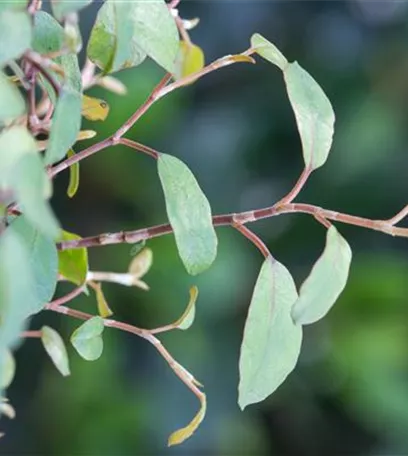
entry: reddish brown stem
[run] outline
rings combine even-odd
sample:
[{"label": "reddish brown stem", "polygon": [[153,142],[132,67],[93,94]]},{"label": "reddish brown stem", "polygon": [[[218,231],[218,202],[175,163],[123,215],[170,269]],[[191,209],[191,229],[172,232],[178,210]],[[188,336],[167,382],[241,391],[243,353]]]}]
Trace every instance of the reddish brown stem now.
[{"label": "reddish brown stem", "polygon": [[33,331],[24,331],[21,333],[21,337],[24,338],[41,338],[42,336],[42,332],[39,330],[35,330]]},{"label": "reddish brown stem", "polygon": [[84,289],[84,288],[83,284],[62,297],[50,302],[46,307],[47,309],[54,310],[58,307],[72,300],[78,296],[82,293]]},{"label": "reddish brown stem", "polygon": [[271,256],[271,254],[269,250],[262,240],[250,230],[246,227],[243,225],[234,223],[232,226],[236,229],[254,244],[262,254],[265,258],[267,258]]},{"label": "reddish brown stem", "polygon": [[118,144],[121,144],[146,154],[157,160],[159,157],[160,153],[154,149],[150,147],[134,141],[126,138],[120,138]]},{"label": "reddish brown stem", "polygon": [[278,207],[282,205],[290,203],[293,201],[303,188],[311,174],[312,170],[310,167],[305,167],[301,175],[295,185],[289,193],[273,206]]}]

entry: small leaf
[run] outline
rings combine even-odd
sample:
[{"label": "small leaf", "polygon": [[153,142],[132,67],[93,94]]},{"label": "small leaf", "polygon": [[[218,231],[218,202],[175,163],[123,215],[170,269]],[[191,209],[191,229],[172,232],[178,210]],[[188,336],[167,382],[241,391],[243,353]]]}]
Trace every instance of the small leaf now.
[{"label": "small leaf", "polygon": [[26,50],[30,48],[32,35],[32,27],[29,14],[25,11],[19,11],[9,9],[11,10],[0,10],[0,43],[2,43],[0,50],[0,67],[7,62],[20,57]]},{"label": "small leaf", "polygon": [[87,120],[95,121],[99,120],[104,121],[107,117],[109,113],[109,105],[104,100],[83,95],[82,98],[82,109],[81,113]]},{"label": "small leaf", "polygon": [[288,270],[281,264],[269,256],[264,262],[258,277],[248,312],[241,349],[239,365],[240,376],[238,404],[242,409],[251,404],[262,401],[276,390],[283,382],[295,366],[300,352],[302,336],[302,326],[294,324],[291,315],[292,307],[298,296],[294,282]]},{"label": "small leaf", "polygon": [[194,44],[189,44],[184,41],[180,41],[180,48],[177,60],[176,69],[176,78],[179,79],[201,70],[205,66],[205,61],[204,54],[201,48]]},{"label": "small leaf", "polygon": [[195,275],[204,271],[212,264],[215,259],[217,251],[217,237],[212,222],[211,208],[207,199],[198,184],[194,176],[187,166],[177,158],[162,153],[158,160],[158,171],[164,193],[168,218],[173,229],[179,254],[189,274]]},{"label": "small leaf", "polygon": [[283,54],[282,54],[276,46],[267,40],[260,34],[254,34],[251,39],[251,46],[260,56],[279,67],[283,71],[289,63]]},{"label": "small leaf", "polygon": [[41,330],[41,340],[45,349],[55,366],[60,372],[64,376],[69,376],[70,374],[69,362],[65,344],[59,333],[52,328],[47,326],[43,326]]},{"label": "small leaf", "polygon": [[123,82],[116,78],[112,76],[104,76],[96,81],[96,84],[116,94],[121,95],[126,95],[127,93],[127,88],[123,83]]},{"label": "small leaf", "polygon": [[12,120],[24,114],[26,108],[24,100],[20,92],[15,85],[9,79],[4,73],[0,71],[0,127]]},{"label": "small leaf", "polygon": [[[68,197],[73,198],[77,192],[79,187],[79,162],[75,162],[77,163],[72,164],[69,169],[69,183],[68,187],[67,192]],[[75,152],[71,149],[70,149],[67,154],[68,158],[75,155]]]},{"label": "small leaf", "polygon": [[113,313],[109,306],[103,293],[101,284],[97,283],[94,288],[95,290],[99,315],[103,318],[105,318],[109,317],[114,314]]},{"label": "small leaf", "polygon": [[[60,251],[58,251],[59,267],[59,272],[63,277],[79,286],[85,283],[88,270],[88,254],[86,248],[81,248],[77,249],[71,249]],[[81,237],[73,233],[62,231],[61,241],[77,240],[82,238]]]},{"label": "small leaf", "polygon": [[2,353],[0,357],[1,365],[0,371],[1,375],[0,382],[0,389],[7,389],[12,382],[14,378],[15,374],[16,366],[15,360],[10,350],[6,349],[2,349]]},{"label": "small leaf", "polygon": [[205,416],[206,410],[206,397],[204,393],[200,398],[201,407],[199,411],[190,423],[185,427],[176,431],[171,434],[168,440],[168,446],[171,446],[180,444],[192,436],[192,435],[197,429],[203,420]]},{"label": "small leaf", "polygon": [[77,0],[73,1],[61,0],[51,0],[52,11],[54,15],[58,20],[62,20],[66,16],[71,13],[73,13],[79,10],[92,3],[92,0]]},{"label": "small leaf", "polygon": [[71,337],[71,342],[74,347],[82,358],[89,361],[97,360],[101,356],[103,349],[103,341],[101,335],[104,329],[104,325],[103,318],[97,316],[90,319],[74,331]]},{"label": "small leaf", "polygon": [[96,131],[92,130],[82,130],[78,133],[77,140],[78,141],[86,140],[94,138],[97,134]]},{"label": "small leaf", "polygon": [[67,87],[63,89],[61,96],[58,99],[53,118],[48,146],[45,156],[45,164],[50,165],[60,160],[66,155],[68,150],[75,144],[81,125],[81,94]]},{"label": "small leaf", "polygon": [[190,288],[190,299],[187,307],[183,314],[173,325],[179,329],[185,330],[191,327],[194,321],[195,315],[195,305],[197,300],[198,294],[198,287],[194,286]]},{"label": "small leaf", "polygon": [[144,276],[148,272],[152,265],[153,261],[153,251],[149,248],[143,248],[134,258],[130,264],[128,270],[128,272],[134,275],[138,279]]},{"label": "small leaf", "polygon": [[327,230],[326,245],[322,254],[313,267],[310,274],[300,288],[299,297],[294,306],[292,312],[293,320],[298,324],[304,325],[313,323],[324,317],[329,311],[336,301],[346,285],[347,280],[352,257],[352,252],[347,242],[340,234],[333,225]]}]

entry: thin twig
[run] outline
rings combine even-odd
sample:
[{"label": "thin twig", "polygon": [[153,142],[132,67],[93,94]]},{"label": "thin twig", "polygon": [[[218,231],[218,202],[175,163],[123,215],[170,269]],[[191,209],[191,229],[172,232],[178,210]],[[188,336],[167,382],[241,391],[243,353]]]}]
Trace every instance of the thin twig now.
[{"label": "thin twig", "polygon": [[62,297],[50,302],[47,306],[46,308],[50,310],[53,310],[58,307],[72,300],[76,297],[80,295],[84,290],[84,285],[81,285]]},{"label": "thin twig", "polygon": [[56,94],[59,95],[61,90],[60,85],[48,71],[44,66],[44,61],[42,57],[38,54],[32,51],[28,51],[24,54],[24,58],[30,62],[44,77],[50,84],[53,88]]},{"label": "thin twig", "polygon": [[126,138],[120,138],[119,143],[117,144],[121,144],[146,154],[157,160],[159,157],[160,153],[154,149],[150,147],[134,141]]},{"label": "thin twig", "polygon": [[42,332],[39,330],[34,330],[32,331],[24,331],[21,333],[21,337],[24,338],[41,338],[42,336]]},{"label": "thin twig", "polygon": [[290,203],[293,201],[303,188],[311,174],[312,170],[310,167],[306,167],[303,171],[295,185],[289,193],[280,200],[273,206],[278,207],[282,205]]},{"label": "thin twig", "polygon": [[271,256],[271,254],[269,250],[262,240],[250,230],[246,227],[243,225],[234,223],[232,226],[242,234],[254,244],[262,254],[265,258],[267,258]]}]

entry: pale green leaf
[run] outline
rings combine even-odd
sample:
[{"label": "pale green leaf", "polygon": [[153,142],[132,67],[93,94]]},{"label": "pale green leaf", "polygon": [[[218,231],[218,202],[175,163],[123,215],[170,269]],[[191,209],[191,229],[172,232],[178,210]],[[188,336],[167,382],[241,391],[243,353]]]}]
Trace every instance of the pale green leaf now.
[{"label": "pale green leaf", "polygon": [[[59,272],[63,277],[79,286],[85,283],[88,270],[88,254],[86,248],[81,248],[77,249],[69,249],[61,251],[58,251],[59,267]],[[81,237],[73,233],[62,231],[62,234],[59,240],[62,241],[76,240],[81,239]]]},{"label": "pale green leaf", "polygon": [[9,387],[13,380],[15,375],[16,365],[15,360],[10,350],[6,349],[2,349],[0,356],[0,375],[1,373],[0,382],[0,389],[5,389]]},{"label": "pale green leaf", "polygon": [[28,0],[1,0],[0,5],[0,13],[4,10],[10,9],[14,9],[25,10],[26,6],[27,6]]},{"label": "pale green leaf", "polygon": [[5,124],[14,119],[24,114],[26,108],[24,100],[20,92],[16,86],[8,79],[4,73],[0,71],[0,127]]},{"label": "pale green leaf", "polygon": [[[75,162],[77,163],[72,164],[69,169],[69,183],[67,191],[67,195],[71,198],[73,198],[77,192],[79,187],[79,162]],[[75,152],[71,149],[70,149],[67,154],[68,158],[75,155]]]},{"label": "pale green leaf", "polygon": [[93,317],[75,330],[71,337],[71,343],[80,355],[80,356],[86,360],[91,361],[98,359],[101,355],[103,350],[103,341],[101,335],[104,329],[103,317]]},{"label": "pale green leaf", "polygon": [[52,328],[47,326],[43,326],[41,330],[41,338],[43,345],[45,349],[55,366],[64,377],[70,375],[69,361],[66,348],[64,342],[58,332]]},{"label": "pale green leaf", "polygon": [[70,13],[73,13],[83,8],[92,3],[92,0],[51,0],[52,11],[54,15],[58,20],[62,20],[64,17]]},{"label": "pale green leaf", "polygon": [[271,394],[280,386],[296,365],[301,348],[302,332],[301,326],[294,324],[291,315],[292,307],[298,296],[294,282],[288,270],[281,264],[269,256],[264,262],[258,277],[248,312],[241,349],[239,365],[240,376],[238,405],[243,409],[248,405],[262,401]]},{"label": "pale green leaf", "polygon": [[205,416],[206,410],[206,397],[204,393],[200,398],[201,405],[200,409],[196,415],[193,419],[187,426],[176,431],[171,434],[168,440],[168,446],[171,446],[180,444],[192,436],[192,435],[197,429],[203,420]]},{"label": "pale green leaf", "polygon": [[173,325],[179,329],[185,330],[191,327],[194,321],[195,315],[195,307],[198,296],[198,287],[194,286],[190,288],[190,297],[188,305],[183,314]]},{"label": "pale green leaf", "polygon": [[61,160],[67,153],[70,148],[75,144],[81,125],[81,119],[82,99],[80,93],[65,87],[58,99],[53,118],[48,146],[45,156],[45,163],[49,165]]},{"label": "pale green leaf", "polygon": [[28,49],[29,49],[31,44],[32,28],[30,17],[26,11],[20,11],[9,9],[0,11],[0,67],[10,60],[18,58]]},{"label": "pale green leaf", "polygon": [[352,258],[352,252],[347,242],[340,234],[334,226],[331,226],[327,232],[325,249],[322,254],[313,267],[308,277],[300,288],[299,297],[292,310],[292,316],[295,322],[302,325],[314,323],[322,318],[327,314],[338,298],[345,286],[348,278],[349,270]]},{"label": "pale green leaf", "polygon": [[207,269],[215,259],[217,251],[217,237],[212,222],[212,217],[210,205],[192,173],[186,165],[178,159],[169,155],[161,154],[158,160],[158,170],[165,198],[167,214],[174,233],[179,254],[189,274],[195,275]]},{"label": "pale green leaf", "polygon": [[251,38],[251,46],[260,56],[279,67],[283,71],[289,63],[283,54],[282,54],[276,46],[267,40],[260,34],[254,34]]},{"label": "pale green leaf", "polygon": [[138,252],[129,265],[128,272],[133,275],[136,279],[140,279],[142,277],[148,272],[151,267],[153,263],[153,251],[149,248],[144,248]]},{"label": "pale green leaf", "polygon": [[15,233],[20,236],[21,241],[25,245],[29,256],[29,260],[35,284],[35,290],[31,291],[37,296],[38,302],[38,308],[35,310],[39,311],[43,308],[45,304],[51,300],[54,294],[57,282],[58,274],[58,258],[56,246],[54,241],[37,230],[27,219],[23,214],[11,223],[10,228]]}]

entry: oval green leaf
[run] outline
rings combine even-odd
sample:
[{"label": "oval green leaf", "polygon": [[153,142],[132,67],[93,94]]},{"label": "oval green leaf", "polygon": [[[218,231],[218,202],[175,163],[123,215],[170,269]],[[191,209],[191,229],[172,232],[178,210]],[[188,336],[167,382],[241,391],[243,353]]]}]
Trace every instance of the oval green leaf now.
[{"label": "oval green leaf", "polygon": [[[58,251],[58,257],[59,263],[58,268],[59,272],[63,277],[79,286],[85,283],[88,271],[88,253],[86,248],[81,248],[77,249],[69,249],[61,251]],[[63,230],[59,240],[62,241],[76,240],[81,239],[81,237],[73,233]]]},{"label": "oval green leaf", "polygon": [[309,275],[300,288],[299,297],[294,306],[292,312],[293,320],[298,324],[304,325],[313,323],[321,319],[327,314],[338,298],[345,286],[348,278],[349,270],[352,258],[352,251],[346,240],[342,237],[335,227],[332,225],[327,232],[325,249],[322,254],[313,267]]},{"label": "oval green leaf", "polygon": [[32,36],[32,26],[29,14],[25,11],[20,11],[9,9],[0,11],[0,67],[10,60],[18,58],[28,49],[30,48]]},{"label": "oval green leaf", "polygon": [[289,63],[283,54],[282,54],[276,46],[259,34],[254,34],[251,38],[251,47],[262,57],[266,60],[276,65],[283,71]]},{"label": "oval green leaf", "polygon": [[215,259],[217,251],[217,237],[212,222],[212,217],[210,205],[192,173],[186,165],[178,159],[169,155],[161,154],[158,160],[158,171],[164,193],[168,218],[173,229],[179,254],[188,272],[193,275],[203,272],[212,264]]},{"label": "oval green leaf", "polygon": [[25,102],[21,94],[16,85],[12,83],[4,73],[0,71],[0,128],[12,120],[24,114],[26,109]]},{"label": "oval green leaf", "polygon": [[69,362],[66,347],[64,342],[59,333],[52,328],[47,326],[43,326],[41,330],[41,340],[45,349],[55,366],[63,376],[69,376],[70,374]]},{"label": "oval green leaf", "polygon": [[288,270],[280,263],[269,257],[264,262],[258,277],[248,312],[241,349],[239,365],[240,378],[238,403],[242,410],[248,405],[262,401],[271,394],[280,386],[296,365],[300,351],[302,338],[302,326],[294,324],[291,315],[292,307],[298,296],[294,282]]},{"label": "oval green leaf", "polygon": [[103,341],[101,336],[104,329],[104,325],[103,318],[96,316],[85,322],[85,323],[75,330],[70,339],[72,344],[82,358],[89,361],[97,360],[101,356],[103,349]]}]

